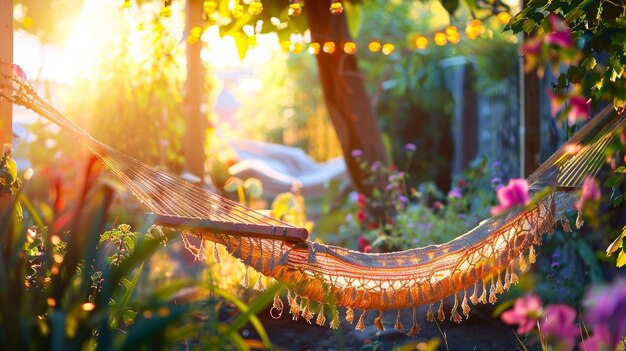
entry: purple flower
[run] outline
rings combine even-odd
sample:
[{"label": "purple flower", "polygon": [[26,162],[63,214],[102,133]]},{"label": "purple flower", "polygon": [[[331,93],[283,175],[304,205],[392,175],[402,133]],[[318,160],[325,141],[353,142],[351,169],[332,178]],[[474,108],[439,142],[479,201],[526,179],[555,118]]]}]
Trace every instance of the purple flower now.
[{"label": "purple flower", "polygon": [[491,167],[494,168],[499,168],[501,167],[501,163],[498,161],[494,161],[493,163],[492,161]]},{"label": "purple flower", "polygon": [[549,18],[551,29],[551,33],[546,36],[545,41],[547,44],[552,45],[552,44],[558,46],[562,48],[569,48],[573,46],[573,40],[570,29],[569,29],[564,21],[559,17],[553,14],[550,14]]},{"label": "purple flower", "polygon": [[460,188],[456,187],[454,187],[448,192],[447,196],[451,198],[460,198],[462,197],[462,193]]},{"label": "purple flower", "polygon": [[610,343],[610,334],[608,329],[606,325],[601,324],[593,327],[593,335],[583,340],[579,346],[579,350],[584,351],[599,351],[613,349],[609,347]]},{"label": "purple flower", "polygon": [[597,184],[596,180],[592,177],[586,177],[583,182],[581,198],[576,202],[574,206],[578,211],[582,210],[585,202],[590,200],[595,201],[599,200],[601,197],[601,191]]},{"label": "purple flower", "polygon": [[590,106],[587,99],[581,96],[572,96],[569,100],[570,106],[567,118],[570,124],[575,124],[579,119],[585,121],[589,119],[590,110]]},{"label": "purple flower", "polygon": [[497,177],[494,177],[491,181],[491,185],[494,186],[499,185],[497,184],[501,184],[502,181],[501,178]]},{"label": "purple flower", "polygon": [[405,145],[405,149],[408,151],[415,151],[416,149],[416,145],[412,143],[408,143]]},{"label": "purple flower", "polygon": [[545,338],[552,336],[556,339],[555,341],[562,347],[557,349],[571,350],[573,347],[580,333],[579,328],[575,323],[577,315],[576,311],[568,305],[564,304],[549,305],[544,309],[544,313],[540,321],[540,329]]},{"label": "purple flower", "polygon": [[626,333],[626,280],[619,279],[609,285],[601,288],[596,288],[588,293],[583,303],[587,311],[585,315],[585,319],[590,325],[594,326],[594,331],[596,330],[596,326],[605,325],[608,331],[609,336],[608,340],[610,346],[615,346],[620,340],[621,336]]},{"label": "purple flower", "polygon": [[404,195],[399,195],[398,197],[398,201],[402,204],[406,204],[408,201],[407,197],[403,196]]},{"label": "purple flower", "polygon": [[517,331],[518,334],[525,334],[532,330],[536,324],[537,319],[541,316],[541,311],[542,303],[540,298],[536,295],[527,295],[516,300],[513,309],[503,312],[501,318],[505,323],[513,325],[519,325]]},{"label": "purple flower", "polygon": [[352,149],[351,155],[352,157],[357,158],[361,157],[363,155],[363,151],[359,149],[354,149],[353,151]]},{"label": "purple flower", "polygon": [[506,210],[519,205],[524,206],[528,204],[530,200],[528,192],[529,188],[527,181],[524,179],[511,179],[508,185],[501,188],[497,191],[497,196],[499,201],[499,205],[492,208],[491,213],[495,216],[499,215],[506,211]]}]

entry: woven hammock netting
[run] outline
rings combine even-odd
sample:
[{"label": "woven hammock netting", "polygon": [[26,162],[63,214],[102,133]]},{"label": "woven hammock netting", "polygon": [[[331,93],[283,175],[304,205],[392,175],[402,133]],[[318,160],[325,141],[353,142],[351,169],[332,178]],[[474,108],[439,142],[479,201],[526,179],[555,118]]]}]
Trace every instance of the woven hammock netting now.
[{"label": "woven hammock netting", "polygon": [[[502,215],[484,220],[475,228],[446,243],[390,253],[363,253],[306,240],[306,230],[264,215],[136,160],[96,140],[39,96],[28,82],[17,66],[12,65],[12,74],[3,74],[0,96],[30,109],[59,126],[90,149],[132,192],[151,212],[156,224],[175,227],[190,235],[225,246],[229,253],[264,276],[273,278],[287,286],[288,309],[294,319],[303,318],[321,325],[326,325],[325,307],[330,313],[330,327],[337,329],[341,310],[346,321],[360,330],[364,329],[364,317],[367,311],[379,311],[373,325],[383,330],[383,311],[398,310],[394,328],[414,336],[420,329],[416,312],[418,306],[427,305],[426,321],[448,318],[458,323],[469,316],[470,304],[495,303],[498,295],[519,281],[519,274],[535,261],[535,246],[540,245],[542,236],[550,232],[557,222],[570,231],[565,213],[572,210],[576,197],[574,190],[580,188],[585,178],[596,173],[605,160],[605,150],[616,139],[616,131],[626,124],[626,114],[609,106],[591,120],[528,178],[531,195],[544,194],[527,208],[513,208]],[[405,309],[412,310],[412,325],[405,330],[399,315]],[[273,316],[280,316],[285,307],[280,296],[275,296],[272,312]],[[444,300],[450,296],[452,308],[444,308]],[[263,288],[260,275],[254,287]],[[582,224],[579,213],[578,227]]]}]

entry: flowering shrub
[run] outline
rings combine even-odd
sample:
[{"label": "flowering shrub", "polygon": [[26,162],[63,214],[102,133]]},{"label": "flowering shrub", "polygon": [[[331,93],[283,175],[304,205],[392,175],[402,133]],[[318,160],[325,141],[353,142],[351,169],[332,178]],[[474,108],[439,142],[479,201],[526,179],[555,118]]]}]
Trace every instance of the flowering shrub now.
[{"label": "flowering shrub", "polygon": [[[385,201],[380,194],[371,198],[355,193],[351,197],[351,211],[345,218],[345,223],[339,230],[341,238],[353,242],[353,247],[364,252],[393,250],[412,248],[420,245],[445,242],[465,232],[489,215],[489,210],[496,200],[496,189],[502,188],[499,162],[490,164],[484,159],[478,159],[471,168],[455,181],[454,185],[448,193],[444,194],[432,183],[424,183],[415,188],[407,189],[408,174],[393,167],[388,169],[377,163],[369,165],[362,162],[362,166],[370,173],[369,180],[385,179],[385,195],[397,213],[393,218],[379,224],[366,210],[371,207],[381,207]],[[415,150],[413,144],[407,144],[406,150],[409,157]],[[359,158],[358,150],[352,153],[354,157]]]},{"label": "flowering shrub", "polygon": [[[567,304],[554,304],[543,307],[541,300],[537,295],[528,295],[521,297],[516,300],[513,308],[501,314],[501,318],[506,324],[518,325],[517,333],[521,335],[534,334],[538,336],[543,350],[570,350],[578,343],[579,349],[589,351],[622,349],[626,344],[626,281],[621,278],[606,286],[595,286],[588,292],[583,302],[585,309],[584,318],[577,316],[576,310]],[[578,317],[581,321],[579,326],[576,322]]]}]

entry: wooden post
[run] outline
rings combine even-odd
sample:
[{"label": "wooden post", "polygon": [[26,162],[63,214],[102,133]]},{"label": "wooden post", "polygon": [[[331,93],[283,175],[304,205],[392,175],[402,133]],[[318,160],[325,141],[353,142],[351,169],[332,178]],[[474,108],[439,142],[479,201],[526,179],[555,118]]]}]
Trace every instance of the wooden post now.
[{"label": "wooden post", "polygon": [[[522,176],[527,177],[540,166],[540,118],[539,79],[536,69],[529,72],[524,72],[524,61],[520,62],[520,91],[521,95],[520,104],[520,170]],[[526,5],[528,0],[522,0],[522,10]],[[524,33],[523,38],[525,40],[529,38],[528,34]],[[524,44],[522,39],[520,45]]]},{"label": "wooden post", "polygon": [[[12,73],[13,53],[13,0],[0,0],[0,71],[3,76],[8,76]],[[12,103],[6,99],[0,98],[0,149],[3,155],[11,154],[12,136]],[[0,234],[9,233],[9,231],[3,231],[6,229],[7,217],[10,213],[11,197],[9,193],[0,192]],[[0,89],[11,89],[11,82],[3,82],[0,85]]]},{"label": "wooden post", "polygon": [[[13,53],[13,0],[0,0],[0,69],[4,75],[9,75],[12,73]],[[3,152],[10,152],[12,140],[12,103],[4,99],[0,99],[0,145],[2,145]],[[7,86],[2,86],[3,90],[11,87],[10,82]]]},{"label": "wooden post", "polygon": [[[205,157],[204,150],[204,141],[205,121],[206,117],[201,111],[200,107],[203,102],[204,92],[204,77],[205,73],[200,56],[202,45],[201,41],[194,42],[187,41],[186,60],[187,58],[187,77],[185,87],[185,126],[186,130],[183,144],[185,159],[184,170],[202,179],[205,173],[204,168]],[[192,28],[198,26],[203,27],[202,10],[202,0],[187,0],[186,7],[186,33],[188,36]]]}]

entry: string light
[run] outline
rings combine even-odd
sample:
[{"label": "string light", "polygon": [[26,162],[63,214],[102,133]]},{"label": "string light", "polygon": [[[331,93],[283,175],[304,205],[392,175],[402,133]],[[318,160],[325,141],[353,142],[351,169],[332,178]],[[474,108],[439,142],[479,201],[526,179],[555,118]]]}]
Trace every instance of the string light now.
[{"label": "string light", "polygon": [[470,21],[470,22],[465,29],[466,36],[470,39],[475,39],[479,37],[483,30],[483,26],[481,21],[477,19],[475,19]]},{"label": "string light", "polygon": [[211,14],[216,10],[217,6],[216,2],[213,0],[205,0],[203,3],[203,9],[206,14]]},{"label": "string light", "polygon": [[424,49],[428,48],[429,43],[427,38],[425,36],[419,35],[417,36],[416,36],[414,40],[414,44],[417,49]]},{"label": "string light", "polygon": [[434,34],[433,40],[437,45],[442,46],[446,44],[447,42],[447,37],[445,33],[441,32],[438,32]]},{"label": "string light", "polygon": [[375,53],[380,51],[382,46],[381,46],[380,42],[377,41],[373,41],[369,43],[368,47],[371,52]]},{"label": "string light", "polygon": [[248,10],[249,14],[254,15],[258,15],[263,12],[263,7],[261,1],[252,1],[248,7]]},{"label": "string light", "polygon": [[453,26],[449,26],[445,28],[446,40],[452,44],[457,44],[460,40],[460,35],[458,30],[457,27]]},{"label": "string light", "polygon": [[343,7],[342,3],[336,0],[333,0],[330,7],[330,12],[334,15],[338,15],[342,13],[343,11]]},{"label": "string light", "polygon": [[352,55],[356,53],[356,44],[353,42],[346,42],[343,48],[344,52],[350,55]]},{"label": "string light", "polygon": [[501,23],[506,25],[511,19],[511,15],[507,12],[501,12],[497,14],[497,18]]},{"label": "string light", "polygon": [[314,55],[318,55],[320,51],[320,44],[315,42],[313,42],[309,44],[308,51],[309,53]]},{"label": "string light", "polygon": [[387,43],[382,46],[382,53],[385,55],[390,55],[395,51],[395,47],[393,44]]},{"label": "string light", "polygon": [[290,16],[296,16],[300,15],[302,11],[302,7],[300,3],[296,0],[294,2],[289,5],[288,14]]},{"label": "string light", "polygon": [[333,42],[325,42],[323,46],[323,51],[328,54],[333,54],[335,51],[335,43]]}]

